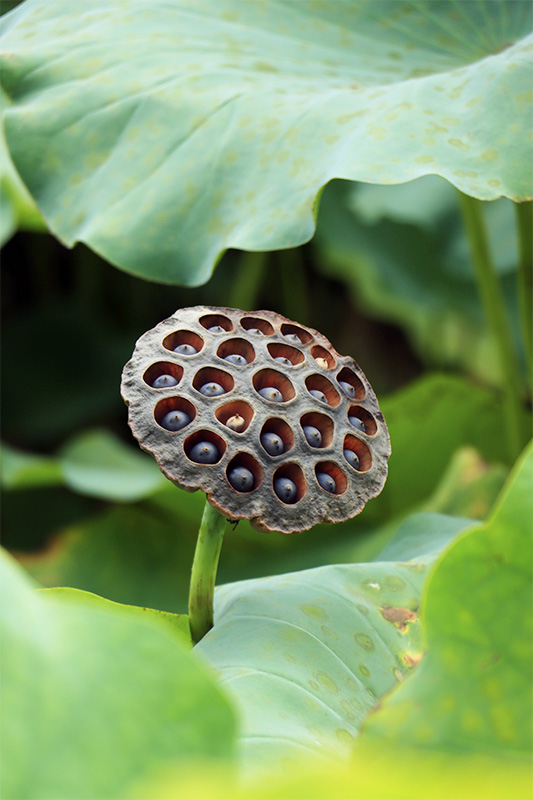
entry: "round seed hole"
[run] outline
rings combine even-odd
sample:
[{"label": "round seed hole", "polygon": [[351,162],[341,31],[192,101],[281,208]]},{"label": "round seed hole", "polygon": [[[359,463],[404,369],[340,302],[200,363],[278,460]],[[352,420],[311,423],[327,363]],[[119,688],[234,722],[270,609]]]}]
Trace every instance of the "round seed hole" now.
[{"label": "round seed hole", "polygon": [[[179,384],[183,374],[183,367],[178,364],[170,362],[157,362],[153,364],[144,372],[143,379],[151,388],[159,389],[170,388]],[[169,377],[165,381],[165,376]]]},{"label": "round seed hole", "polygon": [[355,429],[363,432],[370,436],[377,434],[377,424],[372,414],[362,407],[357,405],[354,405],[349,408],[348,415],[348,423]]},{"label": "round seed hole", "polygon": [[346,367],[341,370],[337,376],[337,381],[344,394],[351,399],[362,400],[365,398],[365,389],[361,380],[351,369]]},{"label": "round seed hole", "polygon": [[[220,436],[209,430],[198,430],[191,434],[184,442],[184,451],[188,458],[195,463],[205,465],[210,465],[218,463],[225,453],[226,447],[226,443]],[[202,445],[209,446],[203,449]]]},{"label": "round seed hole", "polygon": [[254,411],[249,404],[241,400],[235,400],[216,409],[215,416],[219,422],[237,433],[242,433],[247,430],[254,415]]},{"label": "round seed hole", "polygon": [[317,367],[318,366],[324,369],[330,369],[334,368],[336,364],[335,360],[331,354],[328,350],[318,345],[316,345],[311,348],[311,354],[317,363]]},{"label": "round seed hole", "polygon": [[273,476],[273,490],[278,499],[283,503],[292,505],[299,502],[305,494],[306,490],[305,478],[299,465],[295,463],[289,463],[281,466],[276,470]]},{"label": "round seed hole", "polygon": [[[344,438],[343,448],[344,458],[353,468],[362,473],[369,471],[372,465],[372,457],[371,452],[368,446],[354,435],[348,434]],[[354,453],[356,459],[347,454]],[[355,461],[359,462],[355,465]]]},{"label": "round seed hole", "polygon": [[[229,392],[234,388],[234,379],[230,374],[214,367],[204,367],[195,374],[193,381],[193,387],[204,396],[209,397],[216,397]],[[221,391],[216,387],[219,387],[223,390]]]},{"label": "round seed hole", "polygon": [[287,402],[291,400],[295,397],[295,390],[290,380],[284,375],[276,370],[267,368],[259,371],[254,375],[252,380],[255,390],[268,401],[273,402]]},{"label": "round seed hole", "polygon": [[203,339],[194,332],[187,330],[180,330],[172,333],[165,337],[163,341],[163,345],[167,350],[176,351],[176,348],[180,347],[184,350],[180,355],[194,355],[200,352],[204,345]]},{"label": "round seed hole", "polygon": [[273,335],[275,331],[272,325],[266,320],[251,316],[241,318],[240,323],[242,327],[253,335]]},{"label": "round seed hole", "polygon": [[[183,429],[195,419],[196,415],[196,410],[194,406],[191,402],[184,398],[174,396],[166,398],[160,400],[155,407],[154,412],[154,418],[159,425],[167,430],[172,432]],[[172,418],[167,417],[170,414],[175,414]]]},{"label": "round seed hole", "polygon": [[[300,423],[306,439],[311,446],[322,448],[329,447],[332,443],[334,431],[334,425],[332,420],[327,416],[318,412],[311,412],[303,415],[300,419]],[[316,429],[320,435],[320,443],[316,445],[312,444],[314,437],[311,433],[311,442],[306,432],[306,428]]]},{"label": "round seed hole", "polygon": [[291,450],[294,445],[294,434],[290,427],[284,420],[277,418],[269,418],[264,424],[261,430],[260,437],[260,441],[263,448],[270,456],[278,456]]},{"label": "round seed hole", "polygon": [[337,465],[330,461],[319,462],[315,467],[315,474],[317,482],[321,489],[331,494],[339,495],[345,492],[348,484],[346,476],[342,470]]},{"label": "round seed hole", "polygon": [[[233,325],[230,319],[220,314],[209,314],[202,316],[199,320],[200,324],[207,330],[214,329],[213,333],[228,332],[233,331]],[[223,329],[221,331],[215,330],[219,328]]]},{"label": "round seed hole", "polygon": [[260,486],[263,476],[263,472],[261,466],[253,456],[247,453],[238,453],[235,457],[231,459],[226,470],[226,476],[229,483],[236,492],[243,493],[254,491]]},{"label": "round seed hole", "polygon": [[295,345],[304,344],[302,345],[308,344],[313,341],[313,337],[309,332],[298,326],[286,323],[281,324],[281,332],[285,339],[291,344]]},{"label": "round seed hole", "polygon": [[[234,338],[222,342],[218,348],[217,355],[221,358],[235,364],[244,366],[248,363],[251,363],[255,358],[255,352],[253,347],[247,340],[240,338]],[[234,360],[232,357],[236,357]]]},{"label": "round seed hole", "polygon": [[281,362],[286,366],[296,366],[304,361],[304,354],[299,350],[294,347],[280,343],[271,342],[267,346],[268,352],[273,359],[285,359]]},{"label": "round seed hole", "polygon": [[325,376],[317,374],[312,374],[305,379],[306,386],[310,394],[317,400],[332,407],[337,407],[340,402],[340,396],[339,394],[333,385]]}]

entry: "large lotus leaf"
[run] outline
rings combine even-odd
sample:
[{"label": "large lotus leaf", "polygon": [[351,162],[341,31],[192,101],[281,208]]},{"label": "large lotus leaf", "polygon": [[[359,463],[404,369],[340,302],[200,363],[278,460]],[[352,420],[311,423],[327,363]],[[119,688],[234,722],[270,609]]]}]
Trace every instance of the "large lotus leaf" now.
[{"label": "large lotus leaf", "polygon": [[[461,538],[444,554],[428,584],[423,609],[428,652],[416,674],[386,700],[380,710],[369,719],[356,751],[359,766],[371,761],[383,768],[385,755],[395,745],[447,753],[478,753],[501,757],[523,758],[530,765],[532,742],[531,718],[533,710],[530,681],[533,667],[531,647],[533,628],[531,597],[533,570],[531,523],[533,516],[533,449],[531,445],[517,465],[490,519]],[[512,784],[507,796],[514,796]]]},{"label": "large lotus leaf", "polygon": [[116,5],[103,0],[29,0],[1,21],[3,83],[14,105],[5,114],[6,136],[15,163],[53,231],[68,245],[82,240],[119,266],[149,278],[195,285],[207,279],[221,251],[228,247],[256,250],[289,248],[311,238],[314,229],[313,210],[319,189],[332,178],[397,184],[430,173],[441,175],[467,193],[482,199],[530,197],[527,135],[530,94],[531,7],[527,0],[478,2],[369,0],[316,3],[309,0],[266,2],[190,0],[126,0]]},{"label": "large lotus leaf", "polygon": [[150,621],[150,616],[132,618],[121,610],[36,593],[29,581],[9,558],[1,557],[2,618],[2,795],[17,800],[81,800],[123,798],[128,784],[164,763],[208,757],[232,757],[235,723],[229,703],[203,665],[181,646],[176,635],[162,622]]},{"label": "large lotus leaf", "polygon": [[[243,771],[252,774],[257,771],[273,772],[282,764],[295,760],[347,760],[361,725],[383,695],[404,679],[422,657],[417,609],[427,567],[432,555],[404,563],[382,562],[369,564],[337,565],[223,586],[215,592],[215,626],[196,647],[220,673],[220,681],[239,708],[242,731],[240,739]],[[446,538],[471,523],[467,519],[444,525],[438,515],[426,517],[425,538],[428,553],[440,544]]]}]

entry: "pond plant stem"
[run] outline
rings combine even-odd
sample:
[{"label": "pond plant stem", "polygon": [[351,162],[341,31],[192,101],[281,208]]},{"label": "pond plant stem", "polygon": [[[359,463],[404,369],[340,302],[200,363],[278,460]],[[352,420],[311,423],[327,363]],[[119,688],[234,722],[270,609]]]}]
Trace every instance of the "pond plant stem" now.
[{"label": "pond plant stem", "polygon": [[213,599],[218,563],[227,521],[206,499],[193,562],[189,598],[189,619],[192,638],[195,644],[202,639],[213,626]]},{"label": "pond plant stem", "polygon": [[533,202],[524,202],[515,204],[517,219],[519,250],[518,295],[524,351],[528,370],[532,370],[533,356]]},{"label": "pond plant stem", "polygon": [[507,431],[509,455],[514,462],[524,445],[522,438],[522,382],[503,294],[491,255],[483,214],[483,202],[459,192],[460,204],[475,271],[481,302],[498,352],[503,382],[503,406],[504,424]]}]

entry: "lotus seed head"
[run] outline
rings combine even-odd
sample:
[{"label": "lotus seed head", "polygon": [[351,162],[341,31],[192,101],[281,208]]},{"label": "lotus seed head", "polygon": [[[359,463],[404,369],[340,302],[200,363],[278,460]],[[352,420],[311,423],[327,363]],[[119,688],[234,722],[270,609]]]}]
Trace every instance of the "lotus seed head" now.
[{"label": "lotus seed head", "polygon": [[292,362],[287,358],[282,356],[275,357],[275,361],[285,365],[286,366],[293,366]]},{"label": "lotus seed head", "polygon": [[359,418],[355,416],[349,416],[348,419],[351,425],[358,430],[362,432],[366,432],[365,426],[362,420]]},{"label": "lotus seed head", "polygon": [[218,462],[220,456],[217,448],[212,442],[204,441],[196,444],[192,447],[189,453],[189,458],[196,463],[209,465],[210,464],[214,464]]},{"label": "lotus seed head", "polygon": [[222,326],[218,325],[214,325],[210,327],[209,326],[208,331],[214,333],[225,333],[225,329]]},{"label": "lotus seed head", "polygon": [[238,432],[242,431],[245,425],[245,419],[239,414],[235,414],[228,418],[226,422],[226,426],[235,431]]},{"label": "lotus seed head", "polygon": [[343,452],[344,457],[350,466],[357,470],[359,467],[359,458],[355,452],[350,449],[344,449]]},{"label": "lotus seed head", "polygon": [[198,353],[197,349],[193,346],[189,344],[181,344],[174,348],[174,352],[183,355],[189,356]]},{"label": "lotus seed head", "polygon": [[260,438],[261,443],[263,447],[270,455],[275,456],[284,452],[284,444],[282,438],[277,434],[270,432],[268,433],[263,433]]},{"label": "lotus seed head", "polygon": [[173,376],[169,374],[164,374],[157,377],[152,384],[152,388],[159,389],[167,388],[175,386],[178,384],[178,380]]},{"label": "lotus seed head", "polygon": [[339,384],[347,396],[351,398],[355,398],[355,389],[353,385],[345,381],[339,381]]},{"label": "lotus seed head", "polygon": [[305,437],[310,445],[314,447],[320,447],[322,443],[322,436],[320,431],[316,427],[312,426],[304,426],[303,430]]},{"label": "lotus seed head", "polygon": [[297,491],[296,486],[293,481],[285,477],[279,477],[274,480],[274,490],[279,499],[286,503],[292,503],[296,499]]},{"label": "lotus seed head", "polygon": [[301,345],[302,341],[298,335],[293,333],[286,333],[288,334],[284,334],[284,338],[288,341],[294,344]]},{"label": "lotus seed head", "polygon": [[321,357],[317,357],[315,360],[318,366],[324,369],[328,369],[328,363],[325,358]]},{"label": "lotus seed head", "polygon": [[329,493],[335,493],[336,485],[334,478],[327,473],[323,472],[319,472],[315,475],[319,484],[323,489]]},{"label": "lotus seed head", "polygon": [[242,492],[247,492],[252,490],[255,484],[253,473],[248,469],[244,467],[235,467],[228,473],[228,479],[232,487],[236,490]]},{"label": "lotus seed head", "polygon": [[189,415],[182,411],[174,410],[169,412],[161,419],[161,426],[170,431],[178,431],[190,423],[191,419]]},{"label": "lotus seed head", "polygon": [[315,389],[310,389],[308,393],[316,399],[325,404],[327,404],[327,399],[325,395],[322,391]]},{"label": "lotus seed head", "polygon": [[229,354],[223,359],[228,362],[239,366],[243,366],[247,364],[246,359],[242,355],[238,354]]},{"label": "lotus seed head", "polygon": [[215,382],[210,382],[201,386],[200,393],[207,397],[214,397],[219,396],[225,393],[224,388],[219,384]]},{"label": "lotus seed head", "polygon": [[271,387],[265,387],[259,390],[259,394],[264,398],[272,402],[277,402],[275,403],[283,402],[283,397],[281,393],[277,388]]}]

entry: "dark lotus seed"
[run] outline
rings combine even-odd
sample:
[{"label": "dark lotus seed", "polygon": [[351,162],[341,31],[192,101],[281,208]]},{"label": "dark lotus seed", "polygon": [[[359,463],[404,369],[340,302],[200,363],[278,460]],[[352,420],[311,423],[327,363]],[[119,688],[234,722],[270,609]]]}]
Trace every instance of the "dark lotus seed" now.
[{"label": "dark lotus seed", "polygon": [[286,366],[293,366],[292,362],[287,358],[282,356],[275,357],[275,361],[283,364]]},{"label": "dark lotus seed", "polygon": [[218,325],[214,325],[210,327],[209,326],[208,331],[214,333],[223,333],[226,331],[225,330],[222,326]]},{"label": "dark lotus seed", "polygon": [[349,449],[344,449],[343,454],[346,460],[356,471],[359,467],[359,458],[355,452]]},{"label": "dark lotus seed", "polygon": [[250,328],[246,330],[248,331],[247,332],[251,334],[263,335],[263,331],[259,330],[261,329],[254,328]]},{"label": "dark lotus seed", "polygon": [[304,434],[309,444],[314,447],[320,447],[322,443],[322,436],[320,431],[316,427],[312,426],[304,426],[303,429]]},{"label": "dark lotus seed", "polygon": [[313,397],[323,403],[327,404],[327,399],[325,395],[322,391],[315,389],[310,389],[309,392]]},{"label": "dark lotus seed", "polygon": [[273,456],[278,455],[284,452],[284,444],[282,439],[279,435],[269,432],[271,433],[265,433],[261,435],[260,440],[263,447],[269,454]]},{"label": "dark lotus seed", "polygon": [[241,366],[248,364],[246,360],[242,355],[236,354],[230,354],[223,359],[230,363]]},{"label": "dark lotus seed", "polygon": [[178,410],[174,410],[169,412],[161,419],[161,426],[170,431],[178,431],[190,423],[191,419],[189,415],[184,412]]},{"label": "dark lotus seed", "polygon": [[274,490],[279,499],[286,503],[292,503],[296,498],[297,491],[296,486],[293,481],[288,478],[282,477],[274,479]]},{"label": "dark lotus seed", "polygon": [[231,470],[228,475],[228,479],[232,487],[236,490],[242,492],[247,492],[252,490],[254,486],[254,477],[252,472],[248,469],[244,467],[236,467]]},{"label": "dark lotus seed", "polygon": [[299,336],[293,333],[286,333],[288,334],[284,334],[284,338],[291,342],[292,343],[301,345],[302,341]]},{"label": "dark lotus seed", "polygon": [[203,385],[202,386],[199,391],[206,397],[212,397],[219,396],[225,393],[224,388],[219,384],[215,382],[210,382]]},{"label": "dark lotus seed", "polygon": [[161,389],[178,385],[178,380],[173,376],[169,374],[164,374],[157,377],[152,384],[152,388]]},{"label": "dark lotus seed", "polygon": [[183,355],[192,355],[198,352],[196,348],[189,344],[181,344],[174,348],[174,352]]},{"label": "dark lotus seed", "polygon": [[196,444],[192,447],[189,453],[189,458],[196,463],[205,464],[215,464],[219,459],[219,454],[215,445],[210,442],[204,441]]},{"label": "dark lotus seed", "polygon": [[359,418],[355,416],[349,416],[348,419],[351,425],[355,428],[362,432],[365,432],[365,426],[362,420]]},{"label": "dark lotus seed", "polygon": [[348,397],[353,398],[355,398],[355,389],[353,385],[345,381],[339,381],[339,384]]},{"label": "dark lotus seed", "polygon": [[330,493],[334,493],[336,488],[336,484],[334,478],[327,473],[321,472],[316,474],[317,480],[320,486],[326,491]]},{"label": "dark lotus seed", "polygon": [[259,390],[259,394],[266,399],[272,402],[283,402],[283,397],[281,393],[277,388],[271,387],[265,387]]}]

